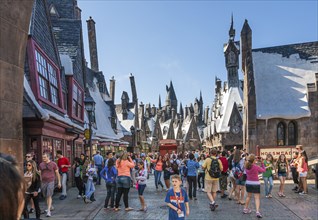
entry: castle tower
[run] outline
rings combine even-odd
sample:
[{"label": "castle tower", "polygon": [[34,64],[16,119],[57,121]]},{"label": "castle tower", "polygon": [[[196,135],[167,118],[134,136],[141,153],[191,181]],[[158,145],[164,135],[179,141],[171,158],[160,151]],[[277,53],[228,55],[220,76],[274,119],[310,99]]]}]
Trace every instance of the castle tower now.
[{"label": "castle tower", "polygon": [[175,108],[173,109],[177,109],[177,100],[176,96],[172,82],[171,80],[170,82],[170,86],[168,86],[170,87],[166,86],[167,95],[166,98],[165,105],[170,107],[170,109]]},{"label": "castle tower", "polygon": [[239,87],[239,79],[238,74],[239,62],[240,46],[238,41],[236,42],[234,41],[235,35],[235,30],[233,27],[233,16],[232,14],[231,20],[231,24],[229,32],[229,39],[228,43],[224,44],[224,50],[225,62],[227,70],[227,72],[228,88],[235,87]]}]

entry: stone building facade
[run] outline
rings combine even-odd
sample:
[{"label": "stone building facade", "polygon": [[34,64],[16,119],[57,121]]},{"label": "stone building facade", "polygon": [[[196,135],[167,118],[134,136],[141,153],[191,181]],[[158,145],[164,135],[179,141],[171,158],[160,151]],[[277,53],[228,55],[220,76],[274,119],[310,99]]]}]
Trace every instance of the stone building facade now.
[{"label": "stone building facade", "polygon": [[242,56],[242,67],[244,75],[244,109],[243,128],[244,132],[243,139],[243,143],[249,152],[258,153],[259,148],[268,147],[274,149],[279,149],[289,147],[293,150],[296,145],[303,145],[310,159],[318,156],[318,151],[318,55],[318,42],[312,42],[287,45],[256,49],[252,49],[252,31],[246,19],[241,32]]}]

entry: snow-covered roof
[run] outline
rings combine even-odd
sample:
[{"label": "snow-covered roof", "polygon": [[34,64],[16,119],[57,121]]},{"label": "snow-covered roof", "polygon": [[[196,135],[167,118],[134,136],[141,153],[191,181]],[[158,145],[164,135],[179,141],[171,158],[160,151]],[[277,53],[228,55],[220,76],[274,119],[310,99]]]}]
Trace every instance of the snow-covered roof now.
[{"label": "snow-covered roof", "polygon": [[307,83],[315,83],[315,75],[318,71],[318,63],[316,62],[311,63],[312,60],[301,59],[297,53],[284,58],[281,54],[273,53],[253,52],[253,60],[256,95],[256,109],[257,113],[256,115],[258,119],[282,118],[289,119],[296,119],[304,117],[309,117],[311,114],[308,104],[307,89]]},{"label": "snow-covered roof", "polygon": [[183,139],[185,140],[187,135],[190,128],[191,123],[192,119],[193,118],[187,117],[183,122],[181,130],[182,130]]},{"label": "snow-covered roof", "polygon": [[111,116],[111,111],[110,107],[105,101],[102,97],[102,96],[97,87],[97,80],[98,79],[94,78],[94,86],[89,88],[89,92],[91,96],[95,102],[95,119],[97,127],[97,129],[93,128],[93,134],[98,137],[105,138],[119,139],[119,138],[123,137],[120,133],[116,134],[115,133],[111,126],[111,123],[109,119]]},{"label": "snow-covered roof", "polygon": [[69,55],[65,54],[59,54],[60,56],[61,63],[64,68],[65,74],[66,75],[70,76],[73,75],[73,63]]},{"label": "snow-covered roof", "polygon": [[169,130],[171,119],[170,119],[162,123],[160,123],[161,132],[162,130],[163,139],[167,139],[167,138],[169,131]]},{"label": "snow-covered roof", "polygon": [[242,96],[243,98],[242,90],[237,87],[231,87],[225,92],[223,92],[222,97],[222,104],[219,108],[220,114],[215,121],[216,125],[216,131],[219,133],[225,132],[229,132],[230,131],[229,122],[233,108],[235,102],[238,105],[243,105]]}]

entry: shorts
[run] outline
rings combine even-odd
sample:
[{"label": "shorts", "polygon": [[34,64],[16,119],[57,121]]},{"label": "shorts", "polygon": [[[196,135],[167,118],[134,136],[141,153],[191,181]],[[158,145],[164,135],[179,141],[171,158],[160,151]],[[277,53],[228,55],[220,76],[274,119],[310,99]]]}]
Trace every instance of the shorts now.
[{"label": "shorts", "polygon": [[236,185],[245,186],[246,181],[244,181],[240,179],[235,179]]},{"label": "shorts", "polygon": [[259,194],[260,192],[260,185],[254,185],[246,184],[246,191],[249,193],[255,193]]},{"label": "shorts", "polygon": [[127,176],[118,176],[116,180],[117,187],[120,188],[130,188],[131,182],[131,178]]},{"label": "shorts", "polygon": [[217,192],[218,188],[218,184],[219,180],[218,179],[214,180],[206,180],[205,178],[205,192],[210,192],[214,193]]},{"label": "shorts", "polygon": [[142,196],[144,191],[146,187],[146,184],[139,184],[138,187],[138,195],[141,196]]},{"label": "shorts", "polygon": [[287,173],[278,173],[278,177],[287,177]]},{"label": "shorts", "polygon": [[307,172],[299,172],[299,177],[307,177]]},{"label": "shorts", "polygon": [[52,197],[54,192],[55,185],[54,180],[53,182],[45,183],[42,182],[41,185],[41,190],[44,197]]}]

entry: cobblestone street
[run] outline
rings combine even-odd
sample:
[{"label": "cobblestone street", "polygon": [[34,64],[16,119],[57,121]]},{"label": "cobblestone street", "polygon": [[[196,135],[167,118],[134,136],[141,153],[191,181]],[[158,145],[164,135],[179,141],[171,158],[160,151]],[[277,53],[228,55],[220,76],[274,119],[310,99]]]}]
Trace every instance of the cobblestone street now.
[{"label": "cobblestone street", "polygon": [[[54,196],[53,203],[55,209],[52,213],[51,219],[167,219],[168,215],[168,209],[164,202],[166,192],[156,192],[154,185],[153,176],[151,175],[144,193],[145,199],[149,209],[146,213],[138,211],[140,205],[136,189],[131,188],[129,196],[129,205],[136,210],[128,212],[124,211],[123,206],[123,201],[121,201],[122,207],[120,211],[116,212],[110,209],[105,210],[103,207],[106,191],[103,184],[97,187],[95,195],[97,201],[90,204],[86,204],[80,199],[76,199],[77,193],[76,188],[71,188],[68,192],[68,197],[62,201],[58,199],[59,193]],[[295,193],[291,190],[292,186],[290,179],[286,187],[286,198],[279,198],[277,195],[278,184],[275,180],[272,199],[266,199],[262,194],[261,201],[261,211],[263,215],[263,219],[310,219],[314,220],[318,219],[318,192],[314,189],[313,180],[309,180],[309,194],[305,196],[301,196]],[[250,207],[254,211],[250,214],[242,214],[243,206],[227,199],[221,199],[219,194],[216,202],[220,205],[215,212],[211,212],[208,206],[208,200],[205,192],[197,192],[198,201],[190,200],[190,216],[186,219],[221,219],[225,220],[230,219],[256,219],[254,202]],[[41,201],[42,209],[44,211],[44,201]],[[41,215],[42,219],[49,219]],[[260,189],[263,191],[263,187]]]}]

